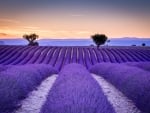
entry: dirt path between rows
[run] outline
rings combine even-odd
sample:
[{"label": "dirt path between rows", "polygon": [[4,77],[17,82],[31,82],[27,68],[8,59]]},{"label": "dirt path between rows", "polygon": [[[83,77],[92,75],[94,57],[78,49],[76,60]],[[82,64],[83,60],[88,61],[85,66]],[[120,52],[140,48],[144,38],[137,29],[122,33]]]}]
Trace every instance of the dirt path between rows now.
[{"label": "dirt path between rows", "polygon": [[32,91],[29,95],[28,98],[24,99],[21,103],[22,104],[21,108],[20,108],[16,111],[14,112],[17,113],[39,113],[42,106],[45,102],[48,94],[50,90],[53,85],[53,84],[55,81],[57,77],[57,75],[53,75],[44,80],[41,84],[37,89],[37,90]]},{"label": "dirt path between rows", "polygon": [[90,75],[92,75],[95,80],[96,78],[96,80],[102,89],[104,93],[107,97],[108,101],[112,104],[113,107],[116,112],[117,113],[141,113],[141,111],[136,107],[132,101],[127,98],[124,94],[117,89],[110,83],[106,81],[103,77],[93,74]]}]

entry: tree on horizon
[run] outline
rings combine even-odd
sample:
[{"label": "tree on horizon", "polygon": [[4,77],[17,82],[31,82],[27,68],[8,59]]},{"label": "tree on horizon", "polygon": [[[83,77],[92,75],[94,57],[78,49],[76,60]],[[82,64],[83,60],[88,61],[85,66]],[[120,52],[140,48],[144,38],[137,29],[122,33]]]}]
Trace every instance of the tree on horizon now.
[{"label": "tree on horizon", "polygon": [[27,35],[29,34],[24,34],[23,37],[25,39],[29,42],[28,46],[38,46],[39,45],[37,41],[35,40],[37,40],[39,36],[37,34],[33,33],[31,34]]},{"label": "tree on horizon", "polygon": [[97,46],[98,49],[100,47],[98,46],[105,44],[106,40],[107,42],[108,37],[104,34],[94,34],[96,35],[92,35],[91,37],[94,42]]},{"label": "tree on horizon", "polygon": [[142,46],[146,46],[146,44],[144,43],[142,43]]}]

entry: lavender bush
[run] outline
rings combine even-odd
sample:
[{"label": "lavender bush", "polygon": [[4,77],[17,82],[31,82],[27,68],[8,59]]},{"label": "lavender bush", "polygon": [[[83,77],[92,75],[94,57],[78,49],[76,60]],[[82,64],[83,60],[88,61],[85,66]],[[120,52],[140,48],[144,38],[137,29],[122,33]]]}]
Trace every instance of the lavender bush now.
[{"label": "lavender bush", "polygon": [[28,64],[33,64],[35,61],[36,63],[36,61],[39,57],[41,55],[42,51],[45,51],[43,50],[47,48],[44,47],[39,48],[36,52],[35,52],[31,58],[27,63]]},{"label": "lavender bush", "polygon": [[41,54],[35,62],[33,63],[38,64],[39,64],[43,62],[43,61],[46,57],[46,56],[51,49],[50,47],[46,47],[41,53]]},{"label": "lavender bush", "polygon": [[72,62],[73,63],[77,63],[78,62],[77,59],[78,61],[77,56],[77,47],[74,47],[73,49]]},{"label": "lavender bush", "polygon": [[58,59],[60,52],[61,48],[57,48],[53,54],[49,63],[53,66],[55,65]]},{"label": "lavender bush", "polygon": [[104,95],[100,87],[96,81],[97,80],[94,80],[90,74],[86,69],[86,68],[79,64],[69,64],[64,67],[59,74],[59,75],[54,84],[48,95],[46,103],[43,106],[40,113],[115,113],[114,109],[112,107],[105,96]]},{"label": "lavender bush", "polygon": [[37,47],[32,47],[31,51],[28,51],[27,57],[26,55],[23,60],[21,60],[18,64],[22,65],[27,64],[28,61],[33,57],[35,52],[37,51],[39,51],[37,50],[41,48],[39,47],[35,46]]},{"label": "lavender bush", "polygon": [[56,46],[46,47],[39,47],[41,46],[36,47],[18,46],[0,46],[0,64],[7,65],[13,65],[36,64],[49,64],[53,66],[59,70],[61,70],[63,66],[64,66],[71,63],[78,63],[83,65],[88,68],[87,69],[91,68],[92,65],[103,62],[121,63],[126,62],[139,62],[143,61],[145,62],[150,61],[150,57],[149,52],[150,54],[150,49],[148,48],[134,47],[136,48],[130,47],[117,47],[107,46],[109,47],[104,46],[98,49],[97,49],[94,47],[85,47],[87,46],[79,47],[65,47],[61,46],[61,47]]},{"label": "lavender bush", "polygon": [[54,73],[56,73],[56,72],[51,66],[45,65],[25,65],[23,66],[13,66],[10,68],[6,70],[1,72],[0,75],[0,98],[1,96],[0,103],[0,113],[8,112],[9,111],[13,110],[21,105],[19,105],[20,100],[26,98],[29,92],[33,90],[40,84],[42,80]]},{"label": "lavender bush", "polygon": [[139,68],[135,67],[128,66],[124,64],[119,64],[105,63],[101,63],[94,66],[90,69],[91,72],[96,74],[99,75],[103,76],[104,78],[110,82],[126,95],[128,97],[134,101],[137,107],[143,111],[143,112],[148,113],[150,110],[150,73]]},{"label": "lavender bush", "polygon": [[[10,65],[17,65],[18,64],[26,58],[29,53],[29,51],[30,51],[34,48],[27,46],[25,50],[22,52],[18,51],[22,54],[18,57],[17,57],[13,60],[11,60],[13,61],[8,64]],[[4,63],[6,64],[5,61]]]},{"label": "lavender bush", "polygon": [[[4,58],[7,58],[3,62],[0,63],[4,65],[8,65],[11,64],[12,62],[15,61],[17,58],[19,58],[25,50],[28,50],[29,48],[28,47],[22,47],[22,48],[19,48],[15,50],[13,54],[10,54],[10,52],[7,57]],[[19,50],[20,50],[20,51]],[[18,52],[19,51],[19,52]],[[12,53],[12,52],[11,52]],[[24,56],[25,57],[25,56]]]},{"label": "lavender bush", "polygon": [[14,47],[10,47],[10,45],[7,49],[3,49],[5,50],[0,54],[0,59],[2,60],[9,54],[16,49]]},{"label": "lavender bush", "polygon": [[93,65],[95,64],[98,63],[98,58],[96,53],[93,48],[89,48],[86,50],[88,50],[91,57],[92,66]]},{"label": "lavender bush", "polygon": [[130,66],[134,66],[145,70],[148,71],[150,71],[150,62],[126,62],[128,63],[124,63]]},{"label": "lavender bush", "polygon": [[92,62],[90,58],[90,54],[88,53],[88,49],[83,49],[84,55],[85,65],[88,70],[92,65]]},{"label": "lavender bush", "polygon": [[0,46],[0,59],[1,57],[5,52],[6,54],[6,51],[10,50],[11,47],[7,46]]},{"label": "lavender bush", "polygon": [[6,65],[0,65],[0,74],[3,70],[4,71],[11,67],[12,66]]},{"label": "lavender bush", "polygon": [[67,50],[66,56],[64,60],[64,62],[62,66],[63,67],[65,65],[70,63],[71,59],[71,50],[73,49],[68,47]]},{"label": "lavender bush", "polygon": [[55,64],[55,68],[58,70],[60,70],[63,64],[65,57],[66,52],[66,48],[64,48],[61,50],[61,54],[60,54],[58,59],[60,60],[57,60]]},{"label": "lavender bush", "polygon": [[53,54],[56,49],[55,47],[51,48],[47,53],[47,54],[45,58],[44,57],[42,62],[41,60],[41,63],[48,64],[49,64],[50,60],[51,61]]}]

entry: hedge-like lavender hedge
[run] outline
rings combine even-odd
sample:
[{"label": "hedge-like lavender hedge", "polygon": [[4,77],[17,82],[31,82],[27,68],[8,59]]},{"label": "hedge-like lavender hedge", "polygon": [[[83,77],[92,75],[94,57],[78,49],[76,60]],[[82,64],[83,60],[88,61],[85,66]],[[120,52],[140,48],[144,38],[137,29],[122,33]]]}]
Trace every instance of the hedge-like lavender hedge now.
[{"label": "hedge-like lavender hedge", "polygon": [[115,113],[114,109],[112,107],[105,96],[104,95],[100,87],[96,81],[94,80],[90,74],[86,69],[86,68],[79,64],[69,64],[64,67],[59,74],[59,75],[54,84],[48,95],[46,103],[43,106],[40,113]]},{"label": "hedge-like lavender hedge", "polygon": [[12,66],[6,70],[2,71],[0,74],[0,113],[2,113],[14,110],[15,109],[20,106],[19,104],[20,100],[21,100],[27,97],[28,93],[36,88],[42,81],[44,79],[52,74],[56,73],[56,72],[51,66],[43,65],[25,65],[23,66]]},{"label": "hedge-like lavender hedge", "polygon": [[145,70],[148,71],[150,71],[150,62],[127,62],[129,63],[124,63],[130,66],[134,66]]},{"label": "hedge-like lavender hedge", "polygon": [[120,64],[104,63],[100,63],[102,64],[98,64],[92,67],[90,71],[95,74],[103,76],[104,78],[110,82],[126,95],[128,97],[135,102],[135,105],[144,112],[147,113],[149,113],[150,109],[150,73],[139,68],[125,65],[126,64]]}]

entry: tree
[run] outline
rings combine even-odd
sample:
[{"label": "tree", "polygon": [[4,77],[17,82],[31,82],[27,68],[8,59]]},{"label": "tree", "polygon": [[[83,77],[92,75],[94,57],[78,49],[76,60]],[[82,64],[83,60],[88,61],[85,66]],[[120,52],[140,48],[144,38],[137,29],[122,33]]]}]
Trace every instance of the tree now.
[{"label": "tree", "polygon": [[142,43],[142,46],[146,46],[146,44],[144,43]]},{"label": "tree", "polygon": [[94,34],[96,35],[92,35],[91,38],[92,38],[94,42],[97,46],[99,49],[99,46],[104,44],[107,40],[108,39],[106,35],[104,34]]},{"label": "tree", "polygon": [[29,43],[28,45],[31,46],[38,46],[39,45],[38,42],[35,41],[37,40],[39,36],[36,34],[34,33],[29,35],[27,34],[23,35],[23,38],[27,40]]}]

